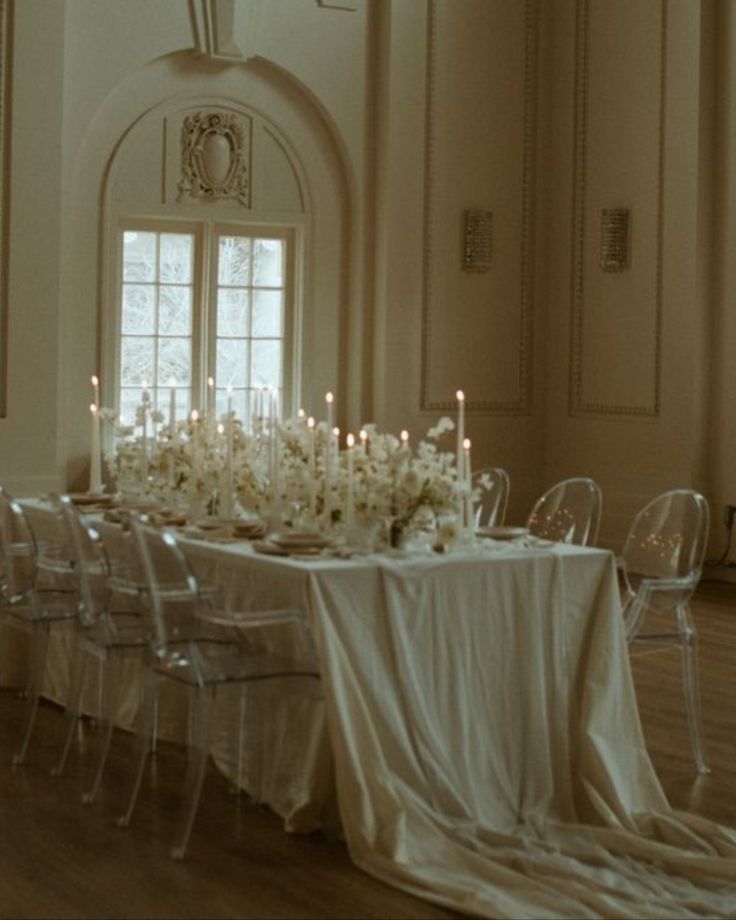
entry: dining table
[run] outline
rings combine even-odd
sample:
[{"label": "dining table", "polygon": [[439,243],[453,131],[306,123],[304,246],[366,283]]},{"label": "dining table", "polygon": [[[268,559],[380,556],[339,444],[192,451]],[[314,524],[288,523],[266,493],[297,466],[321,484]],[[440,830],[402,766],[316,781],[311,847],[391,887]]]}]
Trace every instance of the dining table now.
[{"label": "dining table", "polygon": [[[292,607],[306,616],[320,678],[264,682],[246,693],[244,714],[237,698],[223,702],[216,725],[215,760],[223,771],[279,814],[290,831],[339,828],[356,865],[390,884],[468,915],[501,917],[736,916],[736,831],[670,808],[649,758],[640,725],[621,611],[616,564],[611,551],[523,538],[514,541],[479,539],[446,553],[401,551],[286,554],[259,551],[252,541],[185,528],[178,538],[200,581],[217,586],[227,610],[245,612]],[[61,636],[49,661],[46,694],[63,703],[68,669],[68,645]],[[53,523],[49,502],[34,498],[23,503],[35,529],[43,534]],[[133,724],[139,680],[131,670],[118,721],[127,728]],[[249,742],[241,762],[233,762],[229,738],[243,713]],[[94,517],[113,556],[125,533],[98,513]],[[165,738],[182,731],[175,704],[160,725]],[[280,642],[304,641],[287,635],[274,638],[274,652]]]}]

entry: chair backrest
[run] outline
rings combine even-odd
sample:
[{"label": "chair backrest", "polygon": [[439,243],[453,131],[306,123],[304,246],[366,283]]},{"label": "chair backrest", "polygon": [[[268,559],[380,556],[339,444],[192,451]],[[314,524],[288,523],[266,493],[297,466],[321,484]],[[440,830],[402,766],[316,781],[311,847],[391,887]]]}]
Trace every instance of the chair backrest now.
[{"label": "chair backrest", "polygon": [[35,587],[37,572],[38,549],[34,533],[23,507],[0,485],[0,596],[8,603],[23,603],[32,597]]},{"label": "chair backrest", "polygon": [[490,527],[504,524],[507,509],[510,486],[510,480],[506,471],[501,468],[486,467],[476,471],[472,477],[472,485],[474,490],[478,490],[480,494],[475,509],[475,527]]},{"label": "chair backrest", "polygon": [[109,607],[110,590],[109,585],[110,565],[107,553],[100,534],[79,512],[67,494],[56,498],[65,529],[78,596],[78,613],[81,625],[89,627],[100,621],[107,623]]},{"label": "chair backrest", "polygon": [[583,545],[594,545],[597,540],[601,514],[602,500],[601,490],[597,483],[589,478],[580,477],[564,480],[553,486],[537,500],[527,520],[527,526],[532,534],[542,538],[564,543]]},{"label": "chair backrest", "polygon": [[137,518],[132,518],[131,527],[134,543],[145,578],[149,611],[152,619],[152,642],[155,654],[162,660],[181,656],[181,642],[197,639],[199,622],[198,615],[204,603],[201,595],[198,581],[181,549],[173,532],[165,529],[159,530]]},{"label": "chair backrest", "polygon": [[709,511],[707,501],[699,492],[689,489],[675,489],[655,497],[636,515],[629,530],[623,549],[622,556],[628,574],[651,578],[685,579],[696,583],[700,576],[706,545],[709,523]]}]

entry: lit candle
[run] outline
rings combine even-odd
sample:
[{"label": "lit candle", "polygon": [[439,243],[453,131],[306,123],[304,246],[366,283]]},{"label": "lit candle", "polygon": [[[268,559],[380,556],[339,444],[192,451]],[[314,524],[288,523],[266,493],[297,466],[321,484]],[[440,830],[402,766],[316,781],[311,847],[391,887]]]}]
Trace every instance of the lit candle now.
[{"label": "lit candle", "polygon": [[334,397],[332,392],[327,392],[325,397],[327,416],[327,422],[328,432],[331,432],[333,428],[334,418]]},{"label": "lit candle", "polygon": [[215,399],[216,395],[215,386],[215,379],[210,375],[207,379],[208,391],[208,398],[207,405],[210,412],[215,412]]},{"label": "lit candle", "polygon": [[402,430],[400,434],[400,440],[403,447],[408,447],[409,439],[409,434],[407,430]]},{"label": "lit candle", "polygon": [[361,451],[363,455],[367,455],[367,448],[368,434],[365,429],[360,429],[359,436],[361,444]]},{"label": "lit candle", "polygon": [[91,455],[90,460],[89,493],[98,494],[102,492],[101,457],[99,406],[94,402],[90,404],[91,420]]},{"label": "lit candle", "polygon": [[469,535],[472,532],[473,522],[473,514],[471,488],[471,440],[466,437],[463,441],[464,456],[463,475],[463,482],[465,489],[463,527]]},{"label": "lit candle", "polygon": [[457,390],[456,395],[458,406],[457,437],[456,459],[457,475],[459,480],[462,476],[463,472],[463,445],[465,437],[465,423],[464,419],[465,409],[465,398],[463,390]]},{"label": "lit candle", "polygon": [[305,424],[304,423],[306,419],[306,413],[304,409],[300,408],[297,413],[297,417],[300,422],[300,423]]},{"label": "lit candle", "polygon": [[234,438],[233,388],[228,384],[227,391],[226,417],[225,472],[225,485],[222,504],[221,517],[232,517],[233,466]]},{"label": "lit candle", "polygon": [[176,381],[174,377],[169,378],[170,394],[169,421],[169,428],[171,436],[173,437],[175,429],[176,419]]},{"label": "lit candle", "polygon": [[142,383],[141,405],[142,411],[142,463],[141,474],[143,483],[147,485],[148,477],[148,430],[147,426],[148,420],[148,407],[150,400],[147,388],[147,384],[144,380]]},{"label": "lit candle", "polygon": [[98,411],[100,407],[100,384],[99,379],[96,374],[91,377],[91,382],[93,389],[93,401]]},{"label": "lit candle", "polygon": [[324,514],[326,523],[329,527],[332,522],[332,489],[333,457],[333,445],[337,444],[340,432],[338,427],[336,427],[327,433],[325,464],[325,483],[324,506]]},{"label": "lit candle", "polygon": [[308,455],[308,498],[310,519],[314,520],[316,513],[316,494],[315,471],[316,462],[315,453],[315,419],[311,416],[307,419]]},{"label": "lit candle", "polygon": [[197,410],[192,410],[190,414],[191,428],[192,454],[193,466],[196,473],[199,473],[200,463],[200,450],[199,429],[198,424],[199,418],[199,414]]},{"label": "lit candle", "polygon": [[354,508],[354,451],[355,439],[353,433],[347,434],[347,490],[346,513],[346,524],[349,528],[353,524]]}]

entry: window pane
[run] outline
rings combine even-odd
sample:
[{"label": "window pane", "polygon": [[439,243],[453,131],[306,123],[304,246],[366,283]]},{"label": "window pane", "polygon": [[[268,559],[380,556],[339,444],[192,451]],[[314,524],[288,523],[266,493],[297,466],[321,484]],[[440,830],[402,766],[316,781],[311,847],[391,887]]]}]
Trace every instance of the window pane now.
[{"label": "window pane", "polygon": [[251,381],[255,385],[279,387],[281,382],[281,342],[277,340],[252,340],[252,368]]},{"label": "window pane", "polygon": [[246,386],[248,379],[247,340],[225,339],[219,339],[217,343],[217,364],[216,379],[219,386],[225,386],[242,387]]},{"label": "window pane", "polygon": [[126,231],[123,235],[123,281],[153,281],[155,277],[156,255],[156,234],[152,233],[133,231]]},{"label": "window pane", "polygon": [[246,290],[230,289],[218,289],[217,330],[218,336],[246,336],[248,332],[248,294]]},{"label": "window pane", "polygon": [[159,342],[158,355],[158,379],[160,383],[165,384],[172,378],[176,381],[177,385],[190,385],[191,355],[191,341],[187,338],[160,338]]},{"label": "window pane", "polygon": [[223,285],[245,285],[249,283],[251,247],[251,239],[244,237],[221,236],[219,240],[218,267],[218,284]]},{"label": "window pane", "polygon": [[123,334],[151,335],[155,329],[155,289],[154,285],[130,284],[123,284],[122,329]]},{"label": "window pane", "polygon": [[283,286],[283,241],[271,239],[255,239],[254,244],[253,262],[254,272],[253,284],[257,286],[278,287]]},{"label": "window pane", "polygon": [[151,384],[154,379],[154,338],[123,337],[121,344],[121,382],[123,386],[136,386],[141,387],[144,382]]},{"label": "window pane", "polygon": [[188,284],[192,282],[193,250],[193,236],[189,234],[173,234],[161,233],[160,238],[160,281],[168,283],[179,283]]},{"label": "window pane", "polygon": [[253,290],[253,322],[252,333],[253,337],[281,337],[283,333],[283,324],[282,311],[283,296],[281,291],[273,291]]},{"label": "window pane", "polygon": [[136,414],[136,410],[141,401],[141,392],[140,388],[122,388],[120,396],[120,407],[119,418],[120,424],[127,426],[135,425]]},{"label": "window pane", "polygon": [[177,286],[160,287],[159,300],[159,333],[165,335],[190,335],[192,326],[191,307],[191,287]]},{"label": "window pane", "polygon": [[227,412],[228,398],[230,394],[233,410],[238,418],[244,422],[248,422],[250,417],[247,413],[248,409],[247,402],[247,395],[249,391],[242,389],[235,389],[229,394],[226,389],[217,388],[216,395],[215,412],[217,418],[221,418],[223,414]]}]

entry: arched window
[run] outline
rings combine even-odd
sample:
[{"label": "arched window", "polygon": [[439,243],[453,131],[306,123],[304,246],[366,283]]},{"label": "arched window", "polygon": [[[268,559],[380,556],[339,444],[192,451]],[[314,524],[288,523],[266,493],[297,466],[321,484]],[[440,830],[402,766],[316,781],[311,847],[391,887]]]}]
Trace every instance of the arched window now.
[{"label": "arched window", "polygon": [[116,350],[117,403],[122,424],[133,424],[144,387],[149,391],[152,406],[168,413],[173,388],[178,418],[194,408],[214,410],[220,416],[230,398],[237,415],[248,424],[261,388],[278,393],[279,405],[290,392],[294,360],[294,275],[296,230],[286,226],[173,220],[120,218],[118,229],[118,316]]}]

